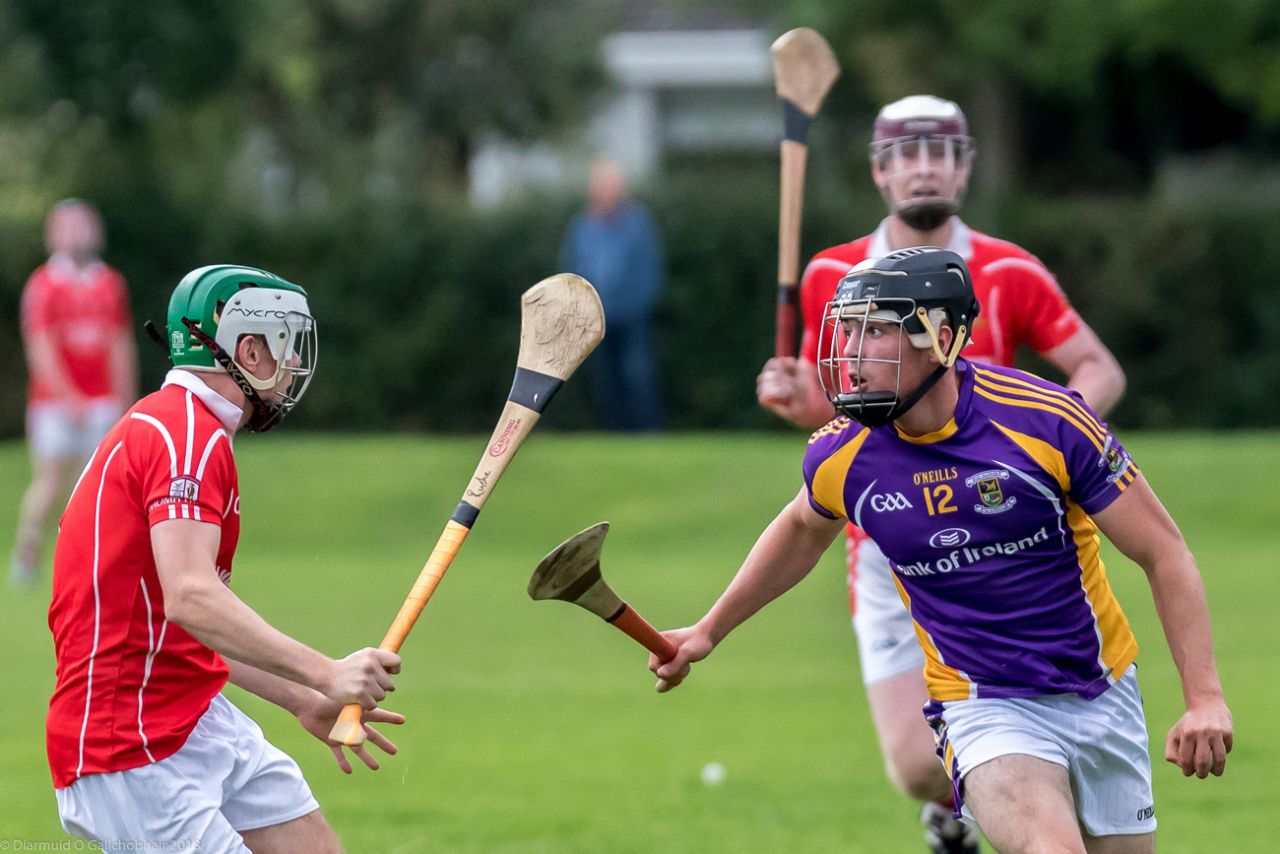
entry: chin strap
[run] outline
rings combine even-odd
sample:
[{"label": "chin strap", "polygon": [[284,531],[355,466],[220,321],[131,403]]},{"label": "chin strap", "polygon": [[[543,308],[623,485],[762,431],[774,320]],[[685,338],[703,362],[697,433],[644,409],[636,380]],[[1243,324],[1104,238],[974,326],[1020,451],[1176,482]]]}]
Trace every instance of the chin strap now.
[{"label": "chin strap", "polygon": [[201,330],[196,322],[183,316],[182,322],[196,339],[208,348],[215,361],[230,375],[245,396],[253,409],[246,427],[252,432],[266,432],[278,423],[281,413],[279,407],[274,407],[262,399],[258,392],[247,380],[231,358],[213,339]]},{"label": "chin strap", "polygon": [[956,331],[949,353],[944,355],[937,335],[937,331],[929,319],[927,309],[918,306],[915,313],[930,339],[933,350],[940,362],[942,368],[948,368],[955,363],[968,339],[968,327],[962,323]]}]

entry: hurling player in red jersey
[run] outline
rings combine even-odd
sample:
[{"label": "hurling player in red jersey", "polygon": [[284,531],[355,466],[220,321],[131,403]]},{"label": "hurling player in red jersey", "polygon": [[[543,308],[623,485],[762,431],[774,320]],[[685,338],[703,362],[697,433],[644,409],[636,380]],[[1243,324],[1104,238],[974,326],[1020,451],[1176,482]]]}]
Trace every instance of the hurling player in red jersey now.
[{"label": "hurling player in red jersey", "polygon": [[[240,427],[262,432],[277,423],[300,400],[314,372],[316,331],[303,289],[263,270],[224,265],[200,268],[183,277],[169,303],[167,344],[174,367],[161,388],[135,404],[96,447],[67,504],[56,544],[49,623],[55,642],[58,675],[47,718],[47,749],[61,821],[66,831],[112,850],[138,846],[207,852],[339,852],[341,848],[294,760],[266,741],[260,728],[220,693],[227,680],[292,712],[307,731],[328,744],[343,772],[352,771],[346,755],[326,737],[344,704],[362,704],[367,722],[402,723],[400,715],[378,708],[400,667],[399,655],[368,647],[336,661],[271,627],[229,588],[240,525],[240,497],[231,439]],[[369,741],[391,754],[395,745],[366,725]],[[379,763],[361,747],[351,749],[372,770]]]},{"label": "hurling player in red jersey", "polygon": [[[818,381],[817,351],[823,313],[841,278],[858,262],[907,247],[929,245],[951,249],[967,262],[982,311],[963,355],[971,360],[1011,367],[1016,349],[1025,344],[1065,374],[1067,385],[1080,393],[1095,411],[1104,414],[1123,394],[1125,375],[1112,354],[1074,310],[1051,273],[1035,257],[1018,246],[972,230],[957,215],[969,179],[974,151],[964,114],[955,103],[930,96],[911,96],[886,105],[876,118],[870,152],[872,177],[886,202],[888,214],[873,233],[816,254],[803,273],[800,297],[804,326],[800,357],[769,359],[757,380],[759,404],[800,427],[813,428],[829,422],[835,414]],[[889,777],[902,792],[924,802],[923,818],[929,843],[936,852],[976,852],[976,837],[951,819],[948,778],[935,756],[932,734],[908,709],[919,708],[927,699],[923,674],[924,658],[882,552],[850,524],[848,562],[850,603],[868,698]]]},{"label": "hurling player in red jersey", "polygon": [[45,521],[53,504],[105,432],[137,395],[136,358],[125,279],[99,258],[105,242],[100,215],[88,202],[70,198],[54,206],[45,220],[45,244],[51,256],[30,277],[22,294],[21,329],[29,371],[26,421],[33,476],[21,502],[16,542],[10,565],[10,580],[17,585],[32,585],[38,578]]}]

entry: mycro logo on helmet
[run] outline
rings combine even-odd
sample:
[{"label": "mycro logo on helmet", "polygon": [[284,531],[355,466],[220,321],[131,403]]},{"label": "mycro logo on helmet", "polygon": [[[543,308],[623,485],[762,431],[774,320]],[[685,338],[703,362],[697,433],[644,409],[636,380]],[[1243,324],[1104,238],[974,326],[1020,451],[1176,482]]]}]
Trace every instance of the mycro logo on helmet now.
[{"label": "mycro logo on helmet", "polygon": [[257,309],[247,309],[237,306],[233,306],[225,310],[225,314],[239,314],[247,317],[262,318],[274,318],[283,320],[288,317],[289,312],[279,310]]}]

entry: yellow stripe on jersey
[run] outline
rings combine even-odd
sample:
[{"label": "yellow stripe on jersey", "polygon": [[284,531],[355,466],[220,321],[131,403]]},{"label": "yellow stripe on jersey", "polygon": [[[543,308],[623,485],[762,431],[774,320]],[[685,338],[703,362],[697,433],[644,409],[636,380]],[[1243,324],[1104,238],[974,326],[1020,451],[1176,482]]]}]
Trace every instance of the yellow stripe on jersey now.
[{"label": "yellow stripe on jersey", "polygon": [[1111,677],[1116,680],[1136,658],[1138,645],[1125,615],[1110,586],[1105,567],[1100,557],[1098,529],[1093,521],[1080,506],[1068,498],[1066,519],[1072,531],[1081,573],[1081,585],[1093,613],[1101,650],[1099,658],[1102,667],[1107,668]]},{"label": "yellow stripe on jersey", "polygon": [[1092,429],[1098,437],[1104,441],[1108,431],[1091,411],[1068,393],[1040,387],[1019,378],[997,373],[990,370],[975,366],[975,377],[981,378],[988,387],[996,391],[1018,394],[1050,402],[1055,402],[1076,415],[1081,421]]},{"label": "yellow stripe on jersey", "polygon": [[899,438],[913,444],[930,444],[945,440],[954,434],[959,428],[953,416],[942,428],[920,436],[915,436],[905,433],[895,422],[894,426]]},{"label": "yellow stripe on jersey", "polygon": [[855,457],[870,433],[870,428],[864,427],[859,434],[848,442],[820,464],[814,475],[811,489],[814,500],[828,511],[839,518],[847,518],[843,492],[847,475]]},{"label": "yellow stripe on jersey", "polygon": [[1064,456],[1060,450],[1041,439],[1013,430],[993,420],[990,422],[1026,452],[1049,474],[1056,480],[1063,494],[1068,494],[1071,483]]},{"label": "yellow stripe on jersey", "polygon": [[1037,409],[1058,415],[1081,431],[1095,446],[1101,455],[1104,446],[1094,434],[1073,415],[1059,407],[1026,399],[1006,397],[989,391],[979,382],[974,385],[974,392],[986,398],[996,402],[1018,407]]},{"label": "yellow stripe on jersey", "polygon": [[[927,691],[931,699],[943,701],[970,699],[974,696],[972,683],[963,672],[945,664],[932,639],[924,628],[913,618],[912,622],[915,633],[925,655],[926,661],[924,671]],[[894,573],[893,579],[895,586],[904,605],[910,614],[910,596]]]}]

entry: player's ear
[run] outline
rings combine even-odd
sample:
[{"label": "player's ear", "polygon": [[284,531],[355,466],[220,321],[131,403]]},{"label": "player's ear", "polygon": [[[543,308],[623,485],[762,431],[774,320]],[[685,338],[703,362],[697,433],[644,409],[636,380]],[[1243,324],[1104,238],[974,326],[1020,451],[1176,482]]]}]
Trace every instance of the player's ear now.
[{"label": "player's ear", "polygon": [[265,340],[261,335],[251,334],[245,334],[239,338],[236,348],[236,361],[245,368],[251,371],[261,363],[268,354]]},{"label": "player's ear", "polygon": [[[937,333],[939,348],[943,353],[949,353],[952,344],[955,339],[955,332],[949,324],[944,324],[938,328]],[[930,347],[927,352],[930,363],[936,365],[941,364],[941,361],[935,349]]]}]

